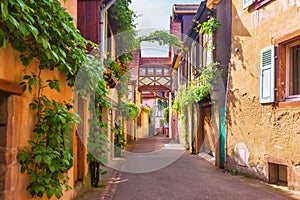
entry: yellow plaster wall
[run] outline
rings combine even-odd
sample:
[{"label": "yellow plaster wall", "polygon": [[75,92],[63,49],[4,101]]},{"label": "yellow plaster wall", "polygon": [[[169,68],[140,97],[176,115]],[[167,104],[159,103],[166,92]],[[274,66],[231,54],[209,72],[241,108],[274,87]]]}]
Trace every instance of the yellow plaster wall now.
[{"label": "yellow plaster wall", "polygon": [[232,0],[232,37],[230,78],[228,88],[227,119],[227,142],[228,164],[233,166],[235,153],[234,152],[235,145],[240,142],[245,143],[250,153],[248,167],[254,172],[261,169],[260,175],[266,176],[265,171],[265,160],[267,156],[272,156],[282,158],[287,160],[291,160],[294,165],[300,165],[300,136],[299,132],[300,128],[300,108],[273,109],[271,105],[263,105],[259,103],[260,93],[260,50],[273,44],[274,39],[294,31],[300,29],[300,5],[294,1],[280,0],[272,1],[258,10],[252,8],[244,10],[241,0]]}]

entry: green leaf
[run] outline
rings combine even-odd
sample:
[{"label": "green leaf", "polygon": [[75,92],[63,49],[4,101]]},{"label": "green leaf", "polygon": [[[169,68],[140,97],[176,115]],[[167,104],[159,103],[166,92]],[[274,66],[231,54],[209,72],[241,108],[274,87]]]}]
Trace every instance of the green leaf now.
[{"label": "green leaf", "polygon": [[44,38],[42,37],[40,37],[40,40],[44,49],[48,49],[49,42]]},{"label": "green leaf", "polygon": [[37,163],[41,162],[43,157],[41,155],[37,155],[35,158],[35,160]]},{"label": "green leaf", "polygon": [[19,28],[19,29],[22,33],[24,36],[28,36],[30,33],[29,29],[27,27],[24,23],[21,23],[18,28]]},{"label": "green leaf", "polygon": [[21,0],[19,0],[17,1],[20,6],[21,7],[23,11],[27,8],[27,5]]},{"label": "green leaf", "polygon": [[[28,86],[28,92],[31,93],[32,93],[32,87],[30,86]],[[23,89],[23,88],[22,87],[22,89]]]},{"label": "green leaf", "polygon": [[3,0],[5,1],[1,2],[1,11],[3,19],[3,20],[7,20],[8,18],[8,1],[7,0]]},{"label": "green leaf", "polygon": [[27,80],[31,78],[31,76],[30,75],[26,75],[22,78],[26,80]]},{"label": "green leaf", "polygon": [[34,78],[30,78],[28,82],[28,84],[29,86],[36,85],[35,79]]},{"label": "green leaf", "polygon": [[63,57],[66,58],[67,55],[66,54],[60,47],[59,50]]},{"label": "green leaf", "polygon": [[11,23],[16,27],[19,27],[19,23],[11,14],[10,16],[9,14],[8,19],[10,22]]},{"label": "green leaf", "polygon": [[35,38],[37,40],[38,40],[38,36],[39,32],[37,28],[31,25],[29,25],[29,27],[31,31],[31,32]]},{"label": "green leaf", "polygon": [[53,195],[54,193],[55,192],[51,189],[50,189],[47,191],[47,196],[49,200]]},{"label": "green leaf", "polygon": [[51,164],[51,160],[50,156],[44,156],[43,159],[46,164],[50,165]]},{"label": "green leaf", "polygon": [[55,167],[51,165],[50,164],[49,168],[51,172],[54,172],[55,171]]},{"label": "green leaf", "polygon": [[60,199],[59,198],[61,197],[62,193],[63,192],[59,189],[58,188],[54,188],[54,191],[56,198]]},{"label": "green leaf", "polygon": [[26,167],[22,166],[21,169],[21,173],[24,174],[26,170]]}]

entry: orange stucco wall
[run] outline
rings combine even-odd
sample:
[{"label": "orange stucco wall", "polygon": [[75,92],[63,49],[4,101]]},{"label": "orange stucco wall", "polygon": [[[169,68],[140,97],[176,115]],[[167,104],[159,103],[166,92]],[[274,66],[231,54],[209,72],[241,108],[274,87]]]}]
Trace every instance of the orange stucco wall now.
[{"label": "orange stucco wall", "polygon": [[277,107],[271,104],[260,104],[260,49],[274,44],[274,39],[279,38],[300,28],[299,20],[300,16],[300,5],[294,1],[280,0],[272,1],[257,10],[253,7],[247,9],[243,9],[242,1],[238,0],[232,0],[232,29],[231,64],[228,91],[227,116],[227,142],[228,166],[235,166],[235,146],[239,143],[244,143],[249,151],[249,159],[246,167],[241,167],[241,170],[245,170],[264,179],[268,177],[267,170],[267,161],[268,157],[273,157],[285,160],[292,163],[288,185],[294,188],[300,189],[299,185],[300,181],[300,172],[299,168],[300,164],[300,137],[299,133],[300,127],[300,107],[293,107],[287,108]]},{"label": "orange stucco wall", "polygon": [[[38,93],[34,89],[32,94],[25,92],[24,94],[20,95],[11,94],[8,98],[7,108],[8,110],[7,133],[7,145],[5,153],[6,160],[5,187],[2,197],[5,199],[12,199],[16,200],[31,199],[30,193],[26,190],[29,180],[28,175],[20,173],[20,166],[16,159],[17,152],[19,147],[28,146],[28,140],[32,138],[32,131],[36,118],[35,113],[29,108],[29,104]],[[6,49],[0,47],[0,80],[4,80],[10,83],[17,85],[22,81],[22,77],[26,74],[31,74],[31,72],[38,73],[37,60],[34,60],[29,66],[24,67],[20,61],[18,52],[14,51],[9,44]],[[67,84],[65,75],[56,70],[52,71],[47,70],[43,70],[42,77],[45,80],[55,77],[60,80],[61,88],[61,93],[44,89],[42,93],[52,99],[62,102],[64,101],[71,102],[73,98],[73,94],[72,89]],[[70,13],[76,18],[77,16],[77,1],[73,0],[68,0],[65,5]],[[66,192],[62,199],[71,199],[74,195],[74,190]],[[71,168],[68,173],[70,179],[69,184],[73,187],[73,169]],[[4,86],[0,84],[0,91]]]}]

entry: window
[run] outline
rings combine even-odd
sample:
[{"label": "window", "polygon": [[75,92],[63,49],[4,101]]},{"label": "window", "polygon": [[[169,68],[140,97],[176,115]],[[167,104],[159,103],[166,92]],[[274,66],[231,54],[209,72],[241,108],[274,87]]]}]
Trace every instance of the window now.
[{"label": "window", "polygon": [[299,30],[289,33],[279,38],[276,38],[274,41],[275,46],[277,46],[276,51],[276,55],[278,59],[276,59],[276,89],[277,87],[276,95],[276,99],[279,103],[278,105],[281,107],[300,106],[300,28]]},{"label": "window", "polygon": [[287,64],[287,89],[286,87],[288,97],[300,97],[300,42],[295,42],[297,43],[293,43],[287,46],[286,50],[287,50],[286,56],[287,58],[286,62]]},{"label": "window", "polygon": [[162,74],[162,68],[156,68],[156,75],[161,76]]},{"label": "window", "polygon": [[287,186],[288,181],[287,176],[287,166],[274,163],[268,163],[269,173],[269,183],[276,184],[280,185]]},{"label": "window", "polygon": [[146,74],[146,69],[144,68],[140,68],[139,71],[139,75],[141,76],[145,76]]},{"label": "window", "polygon": [[169,69],[168,68],[164,68],[164,75],[166,76],[170,76]]},{"label": "window", "polygon": [[147,75],[154,75],[154,69],[152,68],[148,68],[147,71]]}]

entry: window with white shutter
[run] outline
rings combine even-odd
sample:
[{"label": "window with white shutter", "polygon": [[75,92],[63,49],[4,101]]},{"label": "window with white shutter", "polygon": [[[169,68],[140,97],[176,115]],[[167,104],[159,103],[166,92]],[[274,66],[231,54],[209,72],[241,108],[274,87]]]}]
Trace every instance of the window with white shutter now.
[{"label": "window with white shutter", "polygon": [[275,80],[275,60],[274,62],[275,56],[275,49],[273,45],[272,45],[261,50],[260,74],[260,103],[270,103],[274,102],[274,94],[275,86],[274,88]]}]

